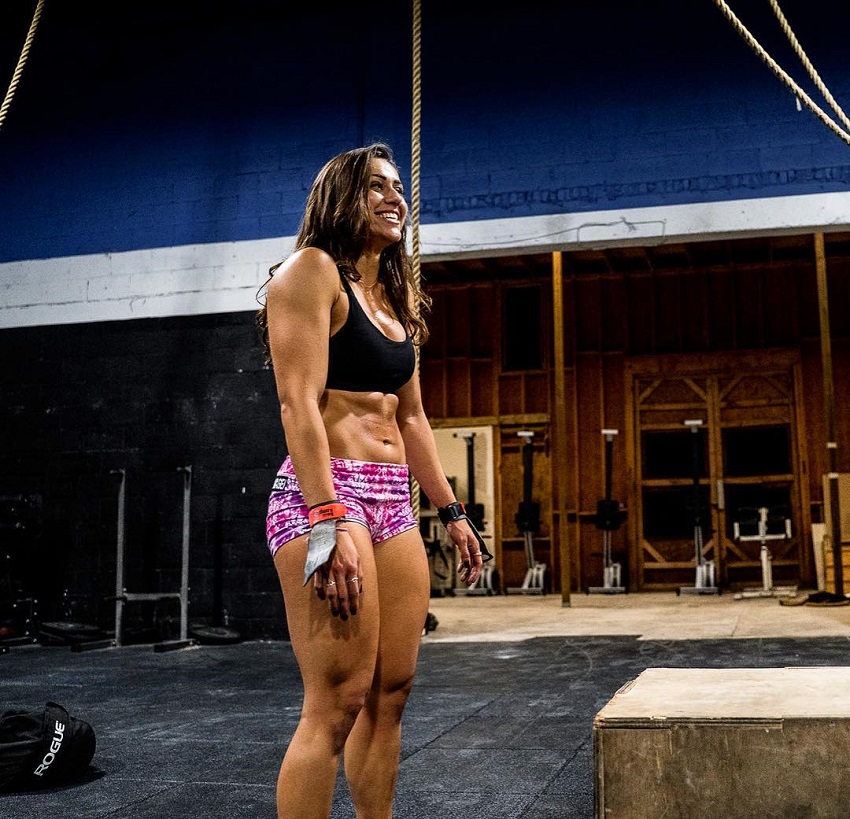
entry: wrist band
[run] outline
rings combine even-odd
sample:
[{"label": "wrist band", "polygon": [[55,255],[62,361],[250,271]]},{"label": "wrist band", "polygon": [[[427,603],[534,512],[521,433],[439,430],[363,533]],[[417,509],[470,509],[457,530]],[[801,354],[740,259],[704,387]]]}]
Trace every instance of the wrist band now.
[{"label": "wrist band", "polygon": [[311,507],[308,513],[308,520],[311,527],[317,523],[323,521],[341,518],[345,516],[347,512],[347,507],[340,501],[331,501]]},{"label": "wrist band", "polygon": [[462,520],[466,520],[479,546],[482,562],[485,563],[494,558],[488,549],[483,539],[474,524],[469,518],[466,513],[464,504],[456,501],[444,507],[439,507],[437,511],[440,521],[445,525]]},{"label": "wrist band", "polygon": [[450,522],[467,518],[464,505],[461,502],[455,501],[444,507],[439,507],[437,511],[440,520],[445,526]]}]

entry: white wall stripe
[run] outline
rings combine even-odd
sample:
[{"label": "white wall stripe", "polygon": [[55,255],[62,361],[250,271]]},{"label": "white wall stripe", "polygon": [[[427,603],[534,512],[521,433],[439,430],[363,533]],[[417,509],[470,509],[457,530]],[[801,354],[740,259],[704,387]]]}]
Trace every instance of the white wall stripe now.
[{"label": "white wall stripe", "polygon": [[[269,267],[292,251],[293,237],[206,244],[0,263],[0,328],[246,311],[257,309],[256,290],[266,278]],[[555,215],[423,225],[421,231],[421,257],[423,262],[462,258],[663,243],[795,233],[846,230],[850,224],[850,193],[833,193]]]}]

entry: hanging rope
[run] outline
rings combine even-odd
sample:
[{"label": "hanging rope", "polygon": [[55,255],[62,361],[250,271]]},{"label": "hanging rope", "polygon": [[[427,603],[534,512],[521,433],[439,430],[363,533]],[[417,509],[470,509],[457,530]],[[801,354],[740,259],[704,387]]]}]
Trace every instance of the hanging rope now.
[{"label": "hanging rope", "polygon": [[413,56],[412,117],[411,174],[411,195],[412,259],[414,274],[418,283],[421,277],[420,248],[420,167],[421,145],[421,0],[413,0],[413,37],[412,52]]},{"label": "hanging rope", "polygon": [[778,21],[795,52],[805,67],[811,79],[835,112],[845,127],[850,131],[850,121],[840,106],[829,91],[803,49],[779,6],[778,0],[769,0],[771,6]]},{"label": "hanging rope", "polygon": [[[412,109],[411,181],[410,207],[412,242],[412,262],[414,275],[418,285],[421,280],[420,241],[420,167],[421,145],[421,0],[413,0],[412,47],[413,66]],[[418,483],[411,475],[410,484],[413,515],[418,519],[420,514],[420,491]],[[420,354],[417,346],[417,360]]]},{"label": "hanging rope", "polygon": [[13,98],[15,92],[19,83],[35,34],[42,12],[44,0],[38,0],[31,24],[21,54],[5,97],[2,106],[0,106],[0,128],[2,128]]},{"label": "hanging rope", "polygon": [[843,129],[811,99],[809,95],[790,77],[767,52],[750,32],[746,28],[724,0],[713,0],[717,6],[743,38],[769,66],[774,72],[796,95],[801,100],[835,133],[850,145],[850,132]]}]

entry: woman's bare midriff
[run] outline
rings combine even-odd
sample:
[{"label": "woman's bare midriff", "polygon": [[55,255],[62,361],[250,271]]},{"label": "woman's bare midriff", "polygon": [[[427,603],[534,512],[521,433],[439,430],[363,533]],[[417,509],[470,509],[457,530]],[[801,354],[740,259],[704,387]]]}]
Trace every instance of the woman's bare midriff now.
[{"label": "woman's bare midriff", "polygon": [[352,392],[340,390],[326,390],[320,402],[320,408],[327,434],[331,457],[383,463],[405,463],[405,452],[403,442],[396,418],[398,399],[396,395],[377,392]]}]

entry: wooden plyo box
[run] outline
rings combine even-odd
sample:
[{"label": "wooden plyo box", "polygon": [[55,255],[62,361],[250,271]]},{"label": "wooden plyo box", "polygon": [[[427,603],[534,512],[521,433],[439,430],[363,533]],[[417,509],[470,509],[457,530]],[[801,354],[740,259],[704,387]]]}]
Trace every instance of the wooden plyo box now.
[{"label": "wooden plyo box", "polygon": [[618,691],[597,714],[593,724],[596,819],[848,819],[850,815],[850,667],[813,667],[809,668],[722,669],[648,669]]}]

